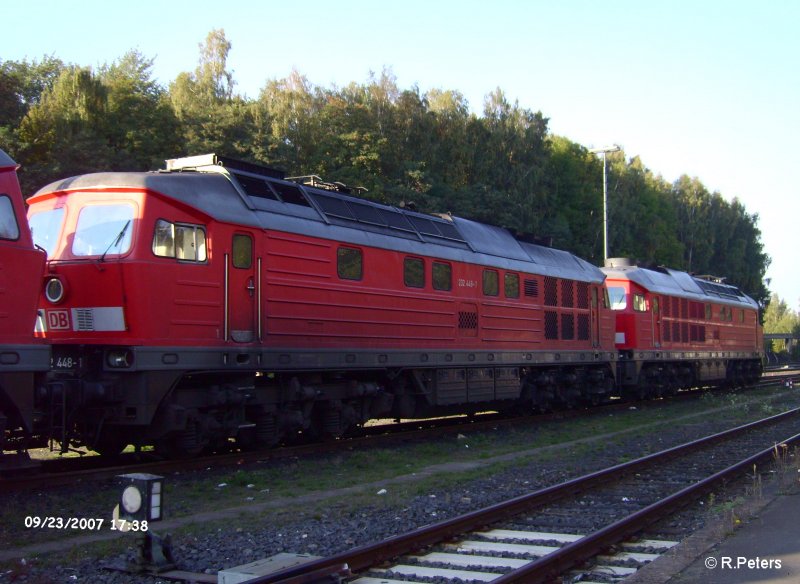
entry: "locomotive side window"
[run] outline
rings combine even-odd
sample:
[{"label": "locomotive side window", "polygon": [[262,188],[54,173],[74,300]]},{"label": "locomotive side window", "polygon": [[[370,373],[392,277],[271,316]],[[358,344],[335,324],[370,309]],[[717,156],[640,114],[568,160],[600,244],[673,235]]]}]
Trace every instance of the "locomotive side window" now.
[{"label": "locomotive side window", "polygon": [[46,250],[48,257],[52,257],[55,252],[64,217],[64,207],[54,209],[37,213],[31,216],[29,223],[33,238],[33,243]]},{"label": "locomotive side window", "polygon": [[488,296],[499,296],[499,279],[498,272],[493,270],[483,270],[483,293]]},{"label": "locomotive side window", "polygon": [[519,279],[519,275],[512,273],[506,273],[504,277],[504,286],[505,294],[506,298],[519,298],[520,292]]},{"label": "locomotive side window", "polygon": [[647,310],[645,296],[642,294],[636,293],[633,297],[633,305],[634,311],[640,312],[644,312]]},{"label": "locomotive side window", "polygon": [[0,239],[4,239],[15,240],[19,238],[19,229],[11,200],[7,195],[2,195],[0,198]]},{"label": "locomotive side window", "polygon": [[452,287],[452,268],[449,263],[433,262],[432,269],[432,283],[435,290],[449,291]]},{"label": "locomotive side window", "polygon": [[356,248],[340,247],[337,251],[337,271],[339,278],[350,280],[361,280],[363,275],[363,257],[362,250]]},{"label": "locomotive side window", "polygon": [[163,220],[158,220],[155,227],[153,243],[153,251],[155,255],[165,257],[175,257],[174,242],[175,244],[174,224]]},{"label": "locomotive side window", "polygon": [[152,250],[154,254],[161,257],[169,257],[184,261],[205,262],[207,258],[205,229],[201,226],[189,224],[176,224],[163,220],[158,220],[155,227]]},{"label": "locomotive side window", "polygon": [[249,235],[241,234],[236,234],[233,236],[232,251],[233,266],[236,268],[245,269],[250,268],[252,264],[253,250],[252,239]]},{"label": "locomotive side window", "polygon": [[84,207],[79,213],[77,225],[72,244],[72,253],[76,256],[86,256],[111,254],[120,255],[126,253],[130,248],[132,239],[134,212],[133,206],[129,204],[114,204],[112,205],[92,205]]},{"label": "locomotive side window", "polygon": [[175,224],[175,243],[176,259],[202,262],[206,261],[206,243],[205,232],[202,227],[191,225],[185,225]]},{"label": "locomotive side window", "polygon": [[404,261],[404,282],[407,287],[424,288],[425,282],[424,261],[419,258],[407,257]]}]

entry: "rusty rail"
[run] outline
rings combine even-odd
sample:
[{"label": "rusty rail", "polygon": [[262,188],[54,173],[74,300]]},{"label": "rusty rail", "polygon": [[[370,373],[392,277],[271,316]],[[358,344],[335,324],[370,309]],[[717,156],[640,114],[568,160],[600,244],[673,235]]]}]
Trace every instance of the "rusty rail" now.
[{"label": "rusty rail", "polygon": [[[310,571],[320,573],[346,564],[352,571],[358,572],[380,563],[456,537],[511,518],[532,508],[544,505],[639,470],[644,467],[679,456],[716,442],[728,439],[761,426],[765,426],[800,413],[798,408],[618,465],[463,515],[332,556],[251,580],[251,584],[306,584],[314,581],[307,578]],[[740,471],[771,452],[770,448],[636,513],[625,520],[614,524],[494,581],[500,583],[541,581],[533,574],[541,572],[543,580],[567,566],[582,561],[644,527],[693,497],[699,496],[719,481]]]}]

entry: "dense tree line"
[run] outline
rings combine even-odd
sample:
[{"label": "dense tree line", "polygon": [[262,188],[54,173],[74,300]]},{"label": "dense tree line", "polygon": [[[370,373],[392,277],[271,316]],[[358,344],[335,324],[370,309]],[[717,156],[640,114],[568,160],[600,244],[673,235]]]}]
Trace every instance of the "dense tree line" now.
[{"label": "dense tree line", "polygon": [[[765,333],[791,333],[796,337],[800,337],[800,315],[789,307],[786,302],[777,296],[777,294],[772,294],[769,304],[763,314],[764,328]],[[793,343],[790,350],[785,341],[781,340],[773,340],[765,344],[768,351],[791,357],[795,359],[800,357],[800,346]]]},{"label": "dense tree line", "polygon": [[[582,146],[548,131],[548,118],[510,102],[500,88],[486,95],[481,116],[473,112],[459,91],[436,89],[423,93],[416,87],[401,89],[389,69],[370,76],[366,82],[331,88],[318,87],[294,70],[286,78],[267,81],[256,99],[239,96],[226,62],[231,45],[221,30],[214,30],[200,46],[199,65],[164,87],[152,80],[152,61],[135,50],[98,70],[67,64],[53,56],[37,61],[0,61],[0,146],[23,164],[21,178],[26,194],[54,179],[97,170],[145,170],[163,167],[163,159],[212,151],[282,168],[293,175],[312,174],[368,189],[367,197],[397,205],[414,205],[419,211],[452,213],[504,226],[520,234],[535,235],[599,264],[602,260],[602,161]],[[723,275],[761,302],[769,298],[763,279],[769,260],[763,248],[755,214],[748,213],[738,200],[726,201],[718,192],[710,193],[698,179],[684,176],[671,184],[649,170],[640,159],[620,152],[608,155],[609,185],[609,246],[613,255],[633,257],[645,264],[664,265],[697,273]]]}]

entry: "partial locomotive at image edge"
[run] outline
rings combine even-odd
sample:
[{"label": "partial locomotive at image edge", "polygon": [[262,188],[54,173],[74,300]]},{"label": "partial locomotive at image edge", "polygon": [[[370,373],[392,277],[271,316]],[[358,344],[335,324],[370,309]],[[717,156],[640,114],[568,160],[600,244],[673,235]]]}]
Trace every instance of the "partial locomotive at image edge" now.
[{"label": "partial locomotive at image edge", "polygon": [[167,161],[166,171],[91,173],[51,183],[29,198],[28,218],[35,246],[46,250],[48,263],[27,279],[35,284],[29,321],[36,320],[36,340],[27,328],[27,343],[53,351],[47,371],[31,367],[32,384],[25,390],[1,390],[7,442],[12,444],[12,433],[57,439],[63,447],[83,445],[102,453],[116,453],[129,444],[151,444],[169,455],[188,455],[235,440],[243,447],[274,444],[299,432],[310,436],[341,435],[373,418],[412,418],[493,410],[526,411],[602,403],[613,397],[652,398],[701,385],[748,383],[761,375],[763,350],[757,303],[730,284],[669,269],[652,270],[618,263],[602,270],[573,254],[514,238],[507,230],[447,214],[427,215],[358,198],[353,189],[312,176],[287,178],[280,171],[211,154]]},{"label": "partial locomotive at image edge", "polygon": [[44,340],[34,338],[33,331],[46,256],[44,252],[34,247],[25,214],[25,204],[16,173],[18,165],[9,155],[0,149],[0,447],[0,462],[5,448],[16,449],[23,447],[25,437],[33,432],[35,385],[50,368],[50,350]]}]

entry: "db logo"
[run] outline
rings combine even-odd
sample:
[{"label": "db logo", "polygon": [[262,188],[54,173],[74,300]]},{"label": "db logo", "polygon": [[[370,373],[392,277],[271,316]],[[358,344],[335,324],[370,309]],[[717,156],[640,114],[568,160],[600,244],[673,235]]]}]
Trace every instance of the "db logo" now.
[{"label": "db logo", "polygon": [[69,311],[65,310],[47,310],[47,322],[48,330],[68,330],[70,327]]}]

